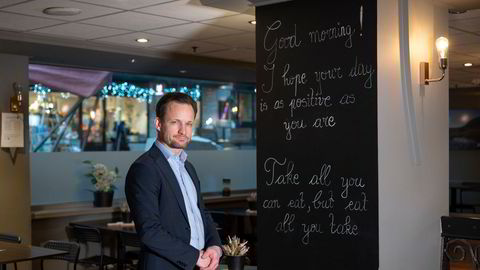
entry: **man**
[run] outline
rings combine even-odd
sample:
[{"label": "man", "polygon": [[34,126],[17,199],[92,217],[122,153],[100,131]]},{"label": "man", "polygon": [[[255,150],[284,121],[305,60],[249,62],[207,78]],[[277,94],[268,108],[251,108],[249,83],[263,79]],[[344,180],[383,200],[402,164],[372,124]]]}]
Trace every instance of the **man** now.
[{"label": "man", "polygon": [[162,270],[193,269],[197,267],[203,270],[213,270],[217,268],[222,252],[220,247],[221,243],[220,239],[210,215],[205,213],[204,206],[200,190],[199,180],[193,165],[186,160],[187,156],[184,150],[191,140],[193,125],[197,110],[196,102],[188,95],[181,93],[167,93],[159,100],[156,106],[156,119],[157,139],[154,145],[134,162],[127,173],[125,189],[127,199],[142,246],[139,264],[139,269]]}]

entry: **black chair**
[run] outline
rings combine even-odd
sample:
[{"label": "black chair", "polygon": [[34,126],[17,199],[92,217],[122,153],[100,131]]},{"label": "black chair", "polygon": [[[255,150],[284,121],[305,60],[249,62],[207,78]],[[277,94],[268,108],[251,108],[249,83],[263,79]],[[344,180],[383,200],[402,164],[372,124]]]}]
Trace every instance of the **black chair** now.
[{"label": "black chair", "polygon": [[[99,267],[98,269],[105,269],[107,265],[113,265],[117,263],[117,260],[113,257],[106,255],[104,251],[105,247],[102,235],[99,229],[93,228],[86,226],[80,226],[75,224],[71,224],[65,228],[68,236],[70,232],[70,237],[75,241],[79,243],[84,244],[86,248],[85,257],[78,259],[78,263],[86,265],[95,265]],[[100,246],[100,254],[98,255],[88,256],[88,243],[98,243]]]},{"label": "black chair", "polygon": [[[12,243],[20,244],[22,240],[21,241],[21,237],[16,235],[10,234],[0,233],[0,241]],[[14,266],[15,270],[17,270],[17,263],[14,263]]]},{"label": "black chair", "polygon": [[76,243],[71,242],[57,241],[52,240],[45,242],[42,246],[46,248],[54,249],[58,250],[67,251],[68,253],[47,258],[48,259],[41,259],[41,270],[45,269],[44,268],[44,260],[60,260],[67,261],[67,270],[70,263],[73,263],[74,266],[73,269],[76,270],[76,268],[79,256],[80,250],[80,245]]},{"label": "black chair", "polygon": [[[119,231],[118,234],[120,243],[119,258],[123,264],[130,268],[136,269],[135,261],[139,261],[140,254],[141,242],[137,234],[133,232],[127,232]],[[127,251],[127,247],[133,247],[139,249],[128,250]]]},{"label": "black chair", "polygon": [[480,244],[475,240],[480,240],[480,219],[474,218],[442,216],[441,221],[442,251],[441,258],[441,269],[446,270],[450,269],[450,262],[468,262],[468,257],[472,266],[476,270],[480,269],[479,258],[480,260]]}]

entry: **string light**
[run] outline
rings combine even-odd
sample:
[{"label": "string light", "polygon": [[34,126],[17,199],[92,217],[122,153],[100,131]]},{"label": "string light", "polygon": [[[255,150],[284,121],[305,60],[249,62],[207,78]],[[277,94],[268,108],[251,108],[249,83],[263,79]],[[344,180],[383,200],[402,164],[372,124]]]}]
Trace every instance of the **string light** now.
[{"label": "string light", "polygon": [[128,97],[135,98],[140,101],[146,101],[150,104],[152,100],[152,96],[157,92],[152,88],[143,88],[126,82],[118,84],[118,83],[113,82],[105,86],[101,91],[102,98],[108,98],[108,96]]}]

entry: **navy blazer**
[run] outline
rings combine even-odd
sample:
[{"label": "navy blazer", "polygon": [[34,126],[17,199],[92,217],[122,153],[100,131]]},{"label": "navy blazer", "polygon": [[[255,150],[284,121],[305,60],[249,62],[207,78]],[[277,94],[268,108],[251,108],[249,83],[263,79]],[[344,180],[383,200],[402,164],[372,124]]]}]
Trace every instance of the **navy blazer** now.
[{"label": "navy blazer", "polygon": [[[150,149],[139,157],[131,166],[126,176],[125,193],[142,246],[138,269],[150,270],[159,269],[163,270],[194,269],[200,252],[190,245],[190,230],[183,196],[179,185],[174,173],[165,157],[158,147],[154,144]],[[205,234],[205,248],[216,245],[220,246],[221,242],[214,223],[210,215],[205,212],[203,200],[200,191],[200,185],[198,177],[192,164],[186,160],[185,167],[197,189],[198,206],[202,216]]]}]

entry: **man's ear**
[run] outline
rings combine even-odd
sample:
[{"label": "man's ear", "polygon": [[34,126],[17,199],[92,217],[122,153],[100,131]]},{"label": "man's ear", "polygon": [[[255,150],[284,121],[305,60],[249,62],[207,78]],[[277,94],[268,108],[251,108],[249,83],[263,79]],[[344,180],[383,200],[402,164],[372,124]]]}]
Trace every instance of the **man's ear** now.
[{"label": "man's ear", "polygon": [[157,131],[160,131],[161,127],[161,122],[159,118],[160,117],[156,117],[155,122],[155,126]]}]

